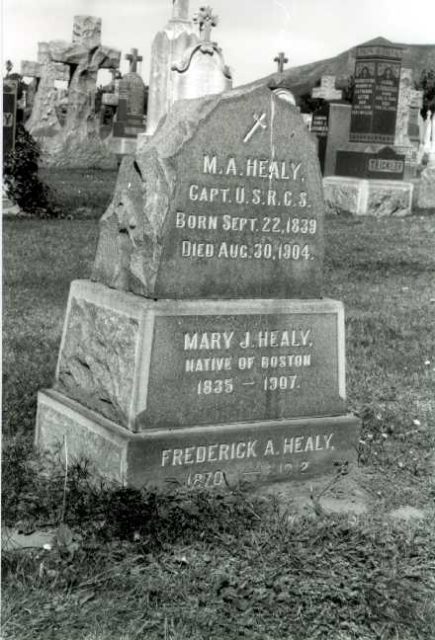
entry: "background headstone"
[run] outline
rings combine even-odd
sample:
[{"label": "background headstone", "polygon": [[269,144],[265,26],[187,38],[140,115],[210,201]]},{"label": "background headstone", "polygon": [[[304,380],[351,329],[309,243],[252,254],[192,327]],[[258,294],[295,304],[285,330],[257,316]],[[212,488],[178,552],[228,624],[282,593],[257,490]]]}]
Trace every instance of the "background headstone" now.
[{"label": "background headstone", "polygon": [[325,161],[328,137],[329,123],[329,114],[330,106],[328,102],[326,102],[313,112],[311,127],[310,129],[312,133],[316,135],[318,142],[318,153],[322,174],[325,172]]},{"label": "background headstone", "polygon": [[[48,166],[89,168],[93,167],[108,168],[116,168],[117,161],[100,137],[100,117],[96,109],[97,77],[99,69],[118,69],[120,61],[120,51],[100,45],[101,35],[101,19],[91,16],[75,16],[74,20],[72,42],[54,41],[43,44],[39,51],[43,67],[50,69],[50,73],[41,76],[36,97],[45,95],[56,96],[54,69],[61,69],[63,75],[67,70],[68,84],[67,98],[57,104],[49,107],[50,127],[41,126],[38,116],[38,110],[34,108],[32,115],[26,126],[37,139],[41,146],[41,164]],[[42,91],[45,85],[47,90]]]},{"label": "background headstone", "polygon": [[397,154],[391,147],[386,147],[375,153],[353,151],[338,151],[336,159],[336,174],[342,176],[353,177],[365,179],[403,180],[405,167],[405,155]]},{"label": "background headstone", "polygon": [[402,55],[402,48],[395,46],[391,43],[379,40],[379,44],[375,42],[357,48],[355,68],[355,83],[350,132],[350,141],[389,144],[394,144],[395,138],[398,101]]},{"label": "background headstone", "polygon": [[172,71],[180,76],[176,82],[178,86],[178,99],[192,99],[211,94],[221,93],[232,88],[232,77],[229,69],[225,64],[222,51],[215,42],[211,42],[211,28],[217,25],[217,17],[213,13],[210,7],[203,7],[194,20],[199,26],[201,42],[194,44],[185,51],[183,58],[172,66]]},{"label": "background headstone", "polygon": [[4,79],[3,86],[3,160],[7,154],[14,151],[15,147],[15,140],[17,116],[17,83]]},{"label": "background headstone", "polygon": [[173,65],[182,59],[185,52],[190,47],[198,43],[199,39],[194,30],[192,22],[189,18],[189,0],[172,0],[172,17],[163,30],[157,33],[152,43],[147,120],[147,134],[152,135],[156,129],[160,120],[169,110],[176,100],[180,98],[179,88],[180,74],[173,70]]},{"label": "background headstone", "polygon": [[136,138],[138,134],[145,131],[144,119],[145,105],[145,97],[146,91],[144,83],[140,75],[137,71],[137,63],[142,60],[142,56],[138,56],[138,49],[132,49],[131,54],[127,54],[126,58],[130,63],[130,70],[119,82],[116,120],[113,127],[113,133],[114,137],[125,138]]},{"label": "background headstone", "polygon": [[26,123],[26,128],[34,137],[53,136],[60,131],[62,125],[59,119],[57,110],[60,103],[60,95],[56,85],[57,81],[69,82],[70,73],[68,66],[61,63],[57,63],[52,60],[49,51],[49,44],[45,42],[38,42],[38,50],[37,61],[21,61],[21,76],[33,78],[35,84],[32,108],[30,116]]}]

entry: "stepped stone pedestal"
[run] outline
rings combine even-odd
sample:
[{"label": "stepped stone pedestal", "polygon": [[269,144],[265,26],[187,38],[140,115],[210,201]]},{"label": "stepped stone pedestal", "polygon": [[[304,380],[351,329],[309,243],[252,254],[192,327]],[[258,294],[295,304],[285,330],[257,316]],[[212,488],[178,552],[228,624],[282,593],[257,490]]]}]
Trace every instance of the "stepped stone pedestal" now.
[{"label": "stepped stone pedestal", "polygon": [[345,385],[344,317],[342,302],[322,298],[323,222],[324,208],[320,172],[314,144],[296,107],[264,86],[177,104],[154,136],[133,158],[123,160],[113,200],[103,218],[92,279],[72,282],[53,389],[39,393],[36,435],[37,447],[53,449],[66,442],[69,456],[91,458],[100,472],[132,486],[159,485],[172,480],[191,486],[217,487],[238,482],[304,478],[330,472],[355,461],[360,421],[346,412]]}]

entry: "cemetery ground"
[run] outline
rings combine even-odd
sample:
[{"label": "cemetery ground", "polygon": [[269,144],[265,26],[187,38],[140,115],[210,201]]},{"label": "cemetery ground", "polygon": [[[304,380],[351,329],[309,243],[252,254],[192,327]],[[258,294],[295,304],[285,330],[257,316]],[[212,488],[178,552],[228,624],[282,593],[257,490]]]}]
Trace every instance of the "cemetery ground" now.
[{"label": "cemetery ground", "polygon": [[[164,491],[135,491],[92,480],[86,463],[70,463],[67,472],[54,459],[42,460],[32,450],[37,391],[52,384],[70,281],[90,275],[98,234],[98,219],[110,198],[116,175],[50,174],[50,186],[56,186],[58,198],[69,202],[66,220],[7,219],[4,223],[4,281],[3,456],[2,479],[3,523],[13,532],[49,531],[48,547],[21,548],[3,550],[3,639],[130,640],[134,638],[185,640],[241,638],[264,640],[373,640],[429,640],[435,638],[435,438],[433,384],[435,368],[434,215],[395,219],[329,217],[326,221],[326,261],[324,291],[328,297],[344,300],[346,312],[347,382],[348,408],[363,419],[358,466],[349,477],[342,468],[335,478],[314,482],[311,498],[303,505],[292,502],[293,485],[280,485],[287,495],[284,501],[265,491],[251,492],[242,487],[214,493],[171,487]],[[342,511],[330,508],[335,503],[345,505]],[[100,189],[91,188],[100,179]]]}]

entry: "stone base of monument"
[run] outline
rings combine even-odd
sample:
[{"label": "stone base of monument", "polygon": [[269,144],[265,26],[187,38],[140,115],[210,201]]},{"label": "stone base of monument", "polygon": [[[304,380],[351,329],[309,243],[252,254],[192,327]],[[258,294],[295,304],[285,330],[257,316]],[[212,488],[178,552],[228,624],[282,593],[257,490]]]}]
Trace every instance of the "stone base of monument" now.
[{"label": "stone base of monument", "polygon": [[378,217],[385,217],[389,216],[402,217],[411,215],[412,211],[413,194],[414,186],[412,182],[405,182],[393,180],[370,180],[338,176],[328,176],[323,179],[324,195],[327,208],[331,213],[348,213],[356,215],[368,215]]},{"label": "stone base of monument", "polygon": [[344,312],[341,302],[326,299],[306,300],[152,300],[87,281],[72,282],[54,386],[54,390],[39,393],[36,436],[37,447],[53,449],[66,440],[70,456],[90,458],[100,472],[129,485],[161,484],[172,479],[189,484],[219,485],[239,480],[294,479],[318,475],[355,460],[360,427],[359,420],[345,412]]},{"label": "stone base of monument", "polygon": [[69,459],[86,459],[91,461],[101,475],[130,486],[161,486],[168,482],[178,482],[184,485],[201,485],[210,487],[233,485],[241,481],[258,482],[285,480],[299,480],[336,472],[343,466],[347,467],[355,462],[361,421],[351,415],[218,425],[183,428],[150,429],[139,433],[133,433],[53,390],[38,393],[38,408],[36,428],[36,446],[41,449],[62,451],[66,439]]}]

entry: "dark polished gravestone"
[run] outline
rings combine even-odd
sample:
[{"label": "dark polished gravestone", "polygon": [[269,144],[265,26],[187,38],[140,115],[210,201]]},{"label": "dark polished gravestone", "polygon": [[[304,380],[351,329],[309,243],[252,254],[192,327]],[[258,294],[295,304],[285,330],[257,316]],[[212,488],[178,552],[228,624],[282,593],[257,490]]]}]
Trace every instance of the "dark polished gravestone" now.
[{"label": "dark polished gravestone", "polygon": [[3,159],[9,153],[14,151],[15,147],[16,121],[17,117],[17,83],[10,81],[6,78],[3,85]]},{"label": "dark polished gravestone", "polygon": [[405,154],[397,154],[391,147],[384,147],[376,153],[363,152],[359,151],[337,151],[335,174],[341,176],[368,179],[393,180],[403,180],[405,167]]},{"label": "dark polished gravestone", "polygon": [[113,200],[101,221],[100,236],[92,280],[72,282],[53,389],[39,393],[36,434],[36,445],[46,449],[66,443],[70,456],[84,455],[94,461],[100,472],[133,486],[156,485],[172,480],[188,485],[223,486],[243,480],[260,481],[303,478],[330,472],[355,459],[360,421],[345,412],[344,312],[342,302],[321,298],[323,246],[323,200],[317,150],[296,108],[264,86],[176,104],[150,141],[139,145],[135,158],[123,160]]},{"label": "dark polished gravestone", "polygon": [[313,114],[311,129],[311,133],[316,135],[318,142],[318,155],[322,174],[324,174],[325,166],[325,161],[328,137],[329,114],[330,108],[329,102],[326,102],[318,108]]},{"label": "dark polished gravestone", "polygon": [[357,48],[355,68],[355,84],[351,118],[350,135],[350,142],[363,142],[387,144],[394,144],[395,138],[400,83],[401,63],[404,49],[381,39]]}]

